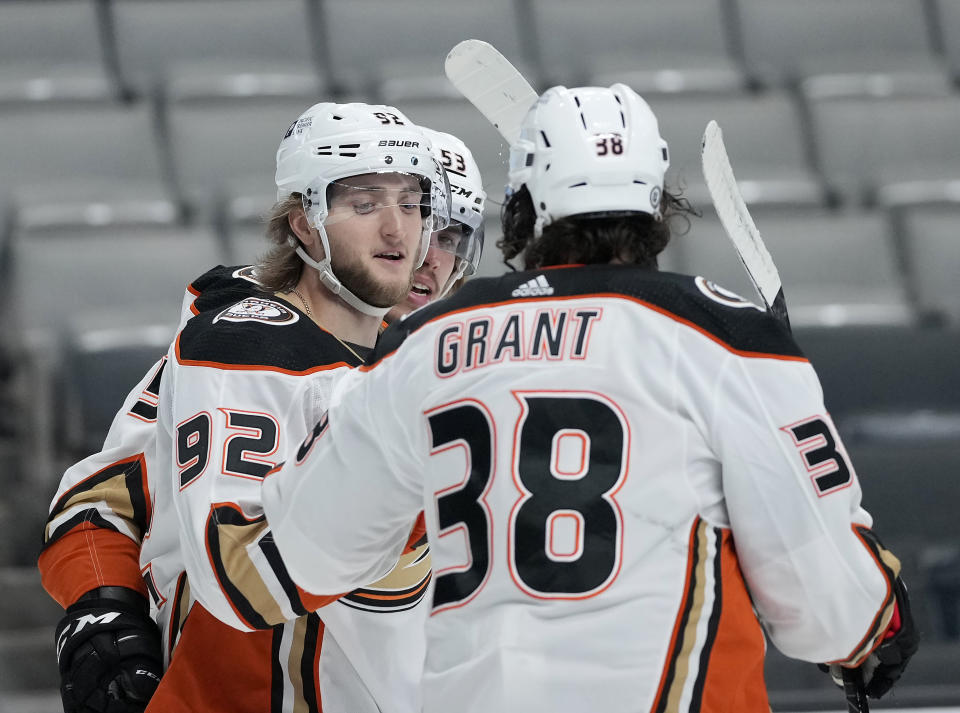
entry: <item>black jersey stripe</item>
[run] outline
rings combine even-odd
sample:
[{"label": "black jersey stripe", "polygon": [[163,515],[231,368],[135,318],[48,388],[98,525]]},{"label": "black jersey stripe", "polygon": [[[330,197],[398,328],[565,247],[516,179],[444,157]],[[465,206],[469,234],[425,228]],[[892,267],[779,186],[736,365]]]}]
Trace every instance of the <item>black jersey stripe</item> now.
[{"label": "black jersey stripe", "polygon": [[114,524],[107,520],[94,508],[91,508],[78,513],[62,523],[49,535],[41,550],[44,551],[70,532],[78,526],[87,523],[99,529],[108,530],[119,532],[119,529]]},{"label": "black jersey stripe", "polygon": [[700,581],[700,547],[702,536],[701,520],[699,516],[695,518],[690,537],[687,576],[687,589],[674,630],[672,645],[667,657],[659,693],[651,709],[652,713],[665,713],[675,685],[682,686],[683,681],[675,681],[678,673],[678,665],[682,656],[686,633],[691,625],[690,621],[698,588],[702,585]]},{"label": "black jersey stripe", "polygon": [[722,559],[719,554],[722,548],[722,530],[713,527],[707,534],[715,541],[715,550],[717,554],[713,559],[714,595],[713,607],[708,622],[706,635],[699,659],[698,674],[693,687],[689,712],[696,713],[701,710],[704,689],[713,647],[716,640],[722,608]]},{"label": "black jersey stripe", "polygon": [[322,702],[320,698],[316,661],[322,645],[324,626],[319,616],[315,612],[305,616],[306,622],[300,671],[301,675],[303,696],[308,707],[308,711],[317,712],[322,711]]},{"label": "black jersey stripe", "polygon": [[[64,493],[52,508],[46,522],[44,549],[65,534],[80,521],[87,520],[112,531],[118,529],[102,517],[97,510],[98,505],[104,504],[119,517],[128,522],[136,537],[140,538],[149,528],[152,511],[146,483],[146,466],[143,452],[109,465],[89,476]],[[87,506],[82,512],[59,525],[50,533],[50,526],[60,515],[69,509],[82,505]]]},{"label": "black jersey stripe", "polygon": [[186,572],[181,572],[177,579],[173,600],[169,603],[171,607],[171,615],[168,627],[168,660],[172,655],[177,642],[188,612],[185,609],[189,601],[189,590],[187,584],[187,577]]},{"label": "black jersey stripe", "polygon": [[309,613],[299,594],[296,585],[290,576],[283,562],[282,558],[271,534],[267,534],[259,541],[259,546],[272,569],[288,599],[292,609],[299,617]]},{"label": "black jersey stripe", "polygon": [[283,713],[284,669],[281,659],[281,648],[285,626],[279,625],[273,628],[271,643],[271,682],[270,705],[270,713]]},{"label": "black jersey stripe", "polygon": [[229,506],[213,507],[207,521],[207,546],[209,558],[214,569],[220,586],[238,617],[249,627],[255,629],[265,629],[272,628],[244,594],[241,588],[230,575],[224,559],[220,541],[220,524],[242,526],[256,525],[264,521],[263,517],[249,520],[243,516],[241,512]]}]

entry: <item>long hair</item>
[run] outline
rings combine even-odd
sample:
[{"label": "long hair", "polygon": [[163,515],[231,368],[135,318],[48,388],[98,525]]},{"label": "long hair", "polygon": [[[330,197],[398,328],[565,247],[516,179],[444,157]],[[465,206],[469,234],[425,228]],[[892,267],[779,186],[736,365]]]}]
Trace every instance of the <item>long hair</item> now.
[{"label": "long hair", "polygon": [[545,226],[540,237],[534,237],[536,216],[530,193],[524,185],[503,205],[502,216],[503,237],[497,244],[503,254],[505,263],[513,269],[508,261],[522,252],[525,270],[564,264],[601,264],[615,261],[655,269],[657,265],[657,256],[669,244],[675,222],[686,222],[685,233],[689,226],[689,214],[697,214],[685,198],[663,191],[661,204],[663,217],[659,220],[646,213],[632,213],[600,216],[580,215],[563,218]]},{"label": "long hair", "polygon": [[274,205],[267,217],[266,237],[271,247],[259,259],[255,268],[255,275],[265,291],[272,292],[288,291],[297,285],[304,264],[289,241],[292,239],[296,245],[297,238],[289,224],[289,216],[293,210],[302,206],[302,197],[300,193],[294,193]]}]

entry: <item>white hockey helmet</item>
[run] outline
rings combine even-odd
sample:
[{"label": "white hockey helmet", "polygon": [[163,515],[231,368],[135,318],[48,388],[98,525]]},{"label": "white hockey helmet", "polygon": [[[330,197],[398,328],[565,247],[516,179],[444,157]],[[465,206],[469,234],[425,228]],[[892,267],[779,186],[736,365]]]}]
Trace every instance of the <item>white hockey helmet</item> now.
[{"label": "white hockey helmet", "polygon": [[318,270],[322,283],[353,307],[366,314],[381,316],[390,308],[374,307],[361,300],[342,285],[333,272],[330,246],[324,225],[329,213],[327,188],[340,179],[371,173],[400,173],[415,176],[421,187],[422,230],[416,265],[422,264],[428,250],[431,233],[447,226],[450,213],[450,190],[444,170],[432,155],[430,141],[418,127],[394,107],[359,103],[339,104],[326,102],[313,105],[291,124],[280,143],[276,159],[276,181],[278,201],[297,192],[303,196],[304,209],[311,226],[318,230],[324,250],[324,259],[318,262],[308,255],[302,245],[294,245],[303,261]]},{"label": "white hockey helmet", "polygon": [[434,240],[436,247],[453,253],[456,258],[454,270],[446,284],[441,286],[440,296],[445,295],[460,277],[474,275],[478,269],[483,247],[484,231],[484,208],[486,197],[479,169],[468,147],[456,136],[422,127],[422,131],[431,139],[434,157],[446,171],[451,193],[451,227],[458,223],[459,234],[453,243]]},{"label": "white hockey helmet", "polygon": [[507,191],[511,194],[525,185],[529,190],[537,218],[535,231],[538,235],[544,226],[566,216],[589,214],[647,213],[659,218],[664,176],[669,164],[667,142],[660,136],[657,120],[646,101],[625,84],[615,84],[609,87],[551,88],[542,95],[523,120],[520,137],[511,147]]}]

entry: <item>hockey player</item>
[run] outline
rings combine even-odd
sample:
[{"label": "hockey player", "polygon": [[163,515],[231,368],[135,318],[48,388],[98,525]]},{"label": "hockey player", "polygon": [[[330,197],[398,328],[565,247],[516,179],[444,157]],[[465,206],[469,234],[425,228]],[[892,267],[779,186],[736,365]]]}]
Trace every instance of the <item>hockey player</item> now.
[{"label": "hockey player", "polygon": [[483,209],[486,197],[479,171],[470,151],[460,139],[449,134],[421,127],[422,131],[431,139],[435,157],[445,169],[450,184],[452,199],[451,225],[431,237],[431,249],[424,264],[417,271],[412,288],[405,299],[388,312],[386,321],[391,322],[428,303],[447,294],[462,280],[475,274],[479,264],[483,245]]},{"label": "hockey player", "polygon": [[[165,359],[133,391],[115,421],[103,451],[68,470],[53,504],[40,564],[46,588],[69,611],[57,630],[66,710],[142,710],[163,667],[156,632],[144,615],[149,590],[171,666],[149,709],[260,710],[292,705],[318,711],[322,700],[327,710],[416,710],[423,591],[430,571],[426,548],[420,543],[394,575],[380,584],[350,593],[333,606],[268,630],[242,634],[214,618],[221,601],[208,607],[193,603],[206,593],[208,576],[216,598],[224,587],[229,604],[249,598],[270,610],[262,623],[277,624],[277,617],[294,618],[330,600],[276,589],[283,563],[261,562],[267,578],[243,561],[235,571],[235,550],[203,558],[193,578],[184,571],[190,543],[181,551],[175,510],[184,490],[169,494],[171,479],[158,477],[157,464],[197,445],[188,437],[162,454],[164,438],[156,439],[157,404]],[[241,397],[269,401],[280,411],[239,414],[247,427],[223,411],[226,429],[219,437],[223,455],[217,478],[250,485],[239,498],[244,509],[255,508],[257,475],[251,471],[263,466],[263,442],[272,435],[279,443],[289,429],[304,428],[317,414],[298,414],[283,404],[283,392],[294,388],[295,365],[308,364],[314,384],[307,390],[321,398],[338,371],[357,364],[366,344],[345,344],[325,328],[327,316],[346,316],[345,325],[360,321],[361,309],[344,308],[313,285],[315,271],[299,268],[301,258],[318,262],[317,239],[334,244],[325,285],[351,272],[337,257],[346,230],[356,244],[378,231],[356,225],[394,212],[416,228],[417,250],[423,250],[423,227],[441,227],[427,221],[420,193],[433,175],[421,150],[399,144],[417,141],[404,116],[390,107],[317,105],[293,124],[278,152],[281,201],[269,228],[275,251],[257,270],[257,275],[299,277],[279,299],[251,279],[251,270],[214,269],[191,285],[185,316],[199,315],[179,335],[171,354],[179,361],[183,337],[215,340],[229,362],[202,365],[239,394],[246,385],[259,393]],[[371,187],[349,173],[382,159],[379,170],[408,159],[417,193],[379,199]],[[338,136],[330,121],[349,123],[343,131],[364,144],[359,160],[312,159],[305,153]],[[298,225],[287,216],[312,219],[312,247],[295,246],[307,254],[298,258],[288,241]],[[315,194],[325,181],[331,185],[330,217],[324,222],[321,210],[289,193]],[[430,247],[425,264],[475,271],[475,263],[435,255],[447,248]],[[460,181],[475,193],[483,191],[476,165],[466,150],[470,170]],[[476,203],[458,200],[453,203],[477,226]],[[444,135],[433,151],[466,149],[455,138]],[[460,248],[471,257],[479,255],[479,231]],[[278,326],[299,324],[299,333],[274,339]],[[225,550],[230,550],[232,524],[223,522]],[[394,182],[400,174],[390,170],[375,177]],[[269,360],[285,361],[272,379]],[[441,267],[433,270],[440,285],[448,280]],[[345,207],[354,213],[347,220],[334,219]],[[259,431],[257,417],[277,421]],[[266,364],[240,364],[245,354]],[[242,378],[230,379],[233,367],[243,367]],[[265,605],[265,595],[290,599]],[[210,445],[220,425],[211,421]],[[320,327],[308,319],[310,311],[319,315]],[[382,129],[384,116],[392,128]]]},{"label": "hockey player", "polygon": [[523,252],[527,272],[472,281],[449,300],[425,307],[385,332],[368,366],[347,374],[311,435],[263,485],[263,510],[293,581],[310,591],[333,593],[381,576],[396,562],[411,516],[424,509],[436,575],[424,681],[424,711],[702,711],[768,712],[763,677],[764,631],[790,657],[862,668],[869,695],[881,696],[900,675],[917,644],[897,559],[881,545],[861,504],[861,485],[826,410],[816,375],[785,327],[759,308],[703,278],[657,272],[656,257],[670,239],[670,216],[684,207],[662,189],[669,156],[652,111],[631,89],[619,83],[609,88],[549,89],[531,109],[511,153],[503,248],[507,257]]}]

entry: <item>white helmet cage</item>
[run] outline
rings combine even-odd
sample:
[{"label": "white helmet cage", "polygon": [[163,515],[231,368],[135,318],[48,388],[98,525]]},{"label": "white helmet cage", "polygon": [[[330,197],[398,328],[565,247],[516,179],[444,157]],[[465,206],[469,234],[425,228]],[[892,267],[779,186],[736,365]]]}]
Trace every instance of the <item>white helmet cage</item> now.
[{"label": "white helmet cage", "polygon": [[461,233],[457,242],[449,247],[434,241],[436,247],[453,253],[456,258],[454,270],[447,282],[441,286],[440,296],[446,294],[455,282],[464,276],[470,276],[477,272],[482,253],[484,236],[484,209],[486,197],[479,168],[468,147],[458,137],[421,126],[422,131],[430,138],[434,157],[446,171],[451,193],[451,225],[455,222],[460,224]]},{"label": "white helmet cage", "polygon": [[527,185],[537,217],[535,232],[538,237],[544,226],[564,217],[575,215],[604,215],[639,212],[660,218],[664,175],[669,166],[668,143],[660,136],[657,120],[646,101],[624,83],[608,87],[585,87],[569,89],[560,85],[547,90],[530,110],[522,123],[520,137],[511,147],[507,191],[509,195]]},{"label": "white helmet cage", "polygon": [[445,171],[433,157],[429,140],[418,127],[394,107],[359,103],[339,104],[326,102],[313,105],[290,125],[277,150],[276,179],[278,201],[294,193],[302,193],[304,209],[310,224],[319,231],[325,257],[321,262],[313,260],[299,244],[295,246],[302,259],[320,272],[321,281],[336,294],[364,313],[381,316],[389,309],[374,307],[361,301],[344,288],[333,273],[330,246],[324,226],[329,213],[326,189],[337,180],[370,173],[402,173],[416,177],[422,189],[421,211],[422,225],[416,267],[421,265],[429,248],[430,234],[448,225],[450,214],[450,190]]}]

